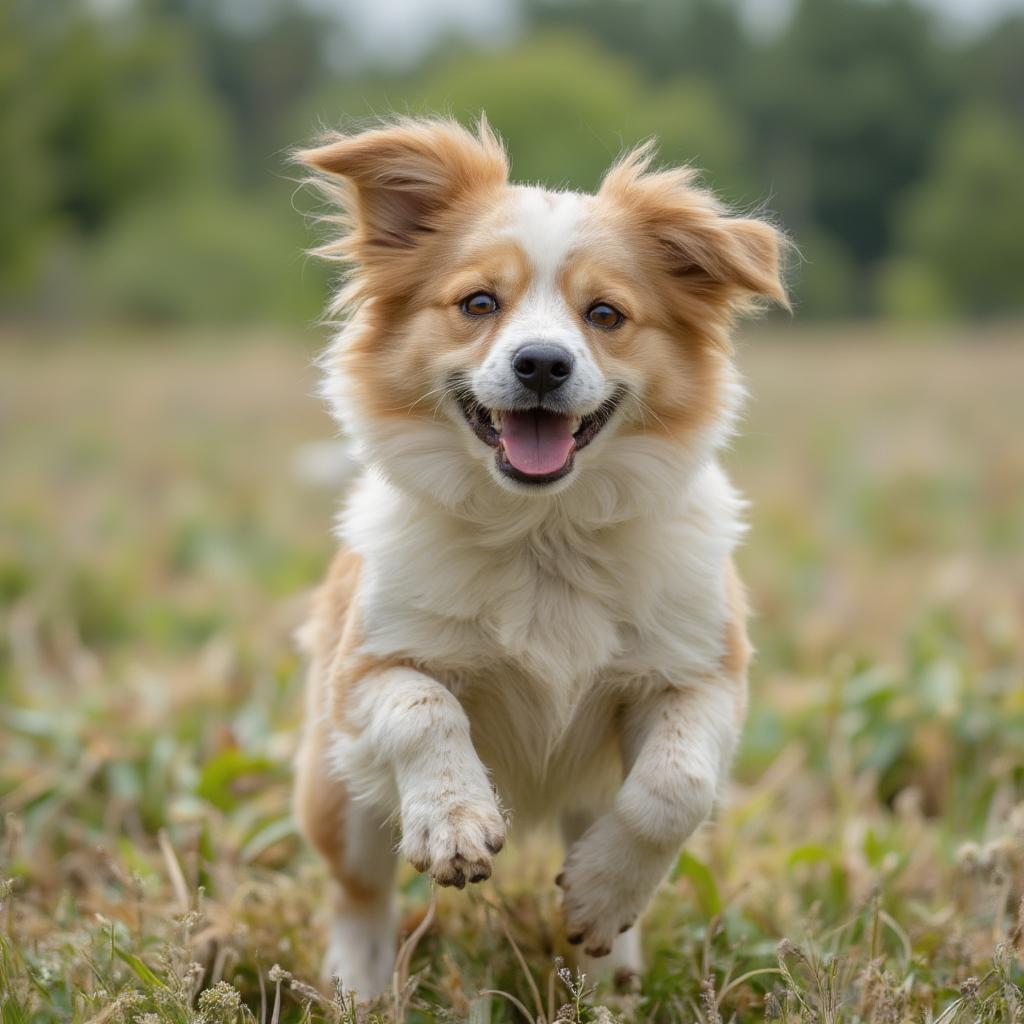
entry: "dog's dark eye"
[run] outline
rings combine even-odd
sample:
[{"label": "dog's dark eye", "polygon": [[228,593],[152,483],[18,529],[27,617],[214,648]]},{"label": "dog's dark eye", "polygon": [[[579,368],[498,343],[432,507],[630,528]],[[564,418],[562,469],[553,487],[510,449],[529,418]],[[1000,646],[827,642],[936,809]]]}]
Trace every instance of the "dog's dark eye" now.
[{"label": "dog's dark eye", "polygon": [[484,292],[477,292],[461,300],[460,307],[464,313],[473,316],[485,316],[496,312],[499,308],[496,298],[491,294]]},{"label": "dog's dark eye", "polygon": [[605,329],[615,329],[625,320],[623,314],[608,303],[596,303],[587,311],[586,318],[592,325]]}]

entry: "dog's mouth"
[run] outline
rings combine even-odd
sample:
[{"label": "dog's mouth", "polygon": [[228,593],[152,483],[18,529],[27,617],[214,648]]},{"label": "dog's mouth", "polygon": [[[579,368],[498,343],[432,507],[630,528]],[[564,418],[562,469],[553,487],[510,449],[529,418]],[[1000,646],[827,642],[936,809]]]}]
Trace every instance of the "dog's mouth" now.
[{"label": "dog's mouth", "polygon": [[520,482],[537,485],[552,483],[564,477],[572,470],[575,454],[590,444],[611,419],[625,392],[619,390],[595,411],[582,417],[565,414],[539,407],[527,409],[504,410],[490,409],[478,403],[470,394],[462,393],[459,397],[459,406],[467,422],[479,439],[496,450],[496,465],[503,474]]}]

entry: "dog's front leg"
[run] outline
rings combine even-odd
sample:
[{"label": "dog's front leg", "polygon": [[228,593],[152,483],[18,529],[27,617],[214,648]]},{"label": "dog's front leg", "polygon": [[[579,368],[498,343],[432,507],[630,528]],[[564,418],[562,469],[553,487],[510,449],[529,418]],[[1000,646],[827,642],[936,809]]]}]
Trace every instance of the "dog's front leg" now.
[{"label": "dog's front leg", "polygon": [[462,888],[466,882],[479,882],[491,876],[493,858],[505,842],[505,824],[485,769],[472,744],[468,718],[455,696],[440,683],[415,669],[391,668],[362,679],[353,690],[347,719],[354,728],[341,735],[335,749],[337,768],[361,790],[389,789],[401,819],[401,851],[415,867],[440,884]]},{"label": "dog's front leg", "polygon": [[674,861],[683,842],[710,813],[730,761],[738,731],[737,695],[734,681],[716,680],[685,688],[667,688],[627,711],[622,729],[627,775],[610,811],[599,817],[570,850],[558,882],[564,892],[563,909],[569,942],[582,945],[587,954],[597,957],[609,954],[616,936],[634,925]]}]

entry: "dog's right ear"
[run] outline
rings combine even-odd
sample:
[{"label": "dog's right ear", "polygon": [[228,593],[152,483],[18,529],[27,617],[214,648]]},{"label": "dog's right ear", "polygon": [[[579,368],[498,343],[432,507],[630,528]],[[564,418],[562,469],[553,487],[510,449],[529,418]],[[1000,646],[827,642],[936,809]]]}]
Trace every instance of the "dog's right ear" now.
[{"label": "dog's right ear", "polygon": [[367,263],[413,248],[436,228],[438,215],[469,195],[498,187],[507,181],[508,165],[502,144],[483,118],[475,136],[452,120],[401,119],[356,135],[330,134],[317,147],[298,151],[295,159],[320,173],[324,190],[341,206],[347,234],[344,244],[329,244],[323,251],[325,255]]}]

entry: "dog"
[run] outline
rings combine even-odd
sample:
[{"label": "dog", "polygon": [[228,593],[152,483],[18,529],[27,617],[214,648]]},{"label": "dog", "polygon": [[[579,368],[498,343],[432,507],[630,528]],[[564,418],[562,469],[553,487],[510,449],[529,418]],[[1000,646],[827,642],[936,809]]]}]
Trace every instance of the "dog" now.
[{"label": "dog", "polygon": [[787,305],[781,267],[786,238],[766,220],[730,215],[688,168],[655,169],[651,144],[635,149],[612,166],[595,195],[511,183],[504,146],[485,120],[472,132],[450,120],[398,119],[356,134],[332,134],[297,155],[332,203],[332,235],[319,251],[349,272],[330,309],[341,325],[323,360],[326,396],[362,467],[339,521],[340,549],[316,597],[303,635],[310,662],[306,722],[296,767],[296,820],[337,883],[324,973],[368,999],[391,985],[398,931],[394,878],[399,854],[442,887],[487,880],[509,829],[557,821],[568,851],[559,877],[566,935],[592,966],[640,971],[639,919],[687,838],[713,812],[745,715],[748,645],[744,593],[731,557],[742,532],[743,503],[715,459],[730,433],[744,392],[731,355],[730,331],[737,315],[769,301]]}]

